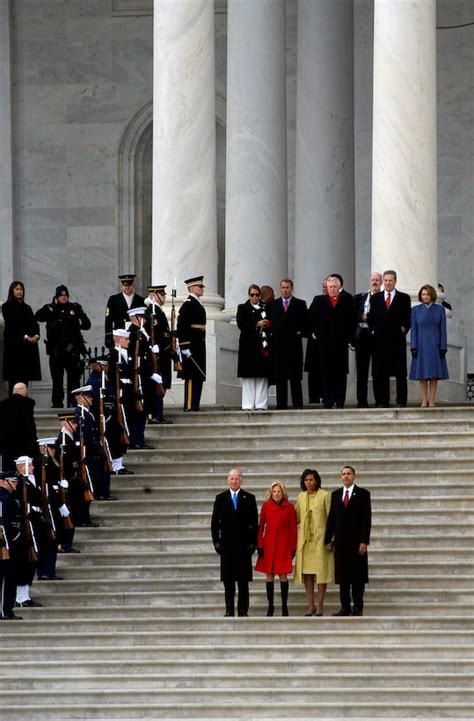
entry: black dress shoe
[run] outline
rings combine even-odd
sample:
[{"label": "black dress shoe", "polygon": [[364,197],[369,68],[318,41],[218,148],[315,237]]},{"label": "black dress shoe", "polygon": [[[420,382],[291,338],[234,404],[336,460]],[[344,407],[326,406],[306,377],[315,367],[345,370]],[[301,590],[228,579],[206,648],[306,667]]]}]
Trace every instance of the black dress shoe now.
[{"label": "black dress shoe", "polygon": [[41,581],[60,580],[64,580],[63,577],[62,577],[55,575],[41,575],[43,576],[38,576],[38,580]]},{"label": "black dress shoe", "polygon": [[396,407],[399,408],[406,408],[407,406],[406,402],[405,404],[398,404],[397,402]]},{"label": "black dress shoe", "polygon": [[115,475],[133,475],[136,473],[135,472],[123,467],[122,468],[116,471],[115,470]]},{"label": "black dress shoe", "polygon": [[335,617],[345,617],[353,615],[350,609],[345,609],[341,608],[339,611],[332,614]]},{"label": "black dress shoe", "polygon": [[154,450],[155,448],[155,447],[146,443],[144,443],[141,447],[141,449]]},{"label": "black dress shoe", "polygon": [[114,501],[118,500],[118,498],[114,496],[110,495],[106,497],[104,496],[100,496],[95,498],[96,501]]},{"label": "black dress shoe", "polygon": [[173,421],[167,418],[163,417],[162,417],[158,419],[160,424],[173,424]]},{"label": "black dress shoe", "polygon": [[250,615],[247,613],[243,613],[239,612],[238,615],[240,617],[247,617]]},{"label": "black dress shoe", "polygon": [[69,553],[80,553],[82,552],[78,549],[74,547],[69,547],[71,548],[60,548],[58,551],[58,553],[62,554]]},{"label": "black dress shoe", "polygon": [[15,613],[11,613],[9,614],[5,614],[2,616],[0,616],[0,620],[23,620],[23,617],[13,614]]},{"label": "black dress shoe", "polygon": [[43,604],[42,604],[31,599],[21,602],[17,602],[15,603],[15,607],[42,607]]},{"label": "black dress shoe", "polygon": [[363,611],[359,610],[353,610],[352,612],[352,616],[359,616],[359,617],[363,616]]},{"label": "black dress shoe", "polygon": [[225,616],[226,617],[234,617],[235,613],[230,611],[226,611]]},{"label": "black dress shoe", "polygon": [[80,527],[100,527],[100,524],[95,522],[89,521],[90,522],[86,522],[79,524],[77,524],[79,528]]}]

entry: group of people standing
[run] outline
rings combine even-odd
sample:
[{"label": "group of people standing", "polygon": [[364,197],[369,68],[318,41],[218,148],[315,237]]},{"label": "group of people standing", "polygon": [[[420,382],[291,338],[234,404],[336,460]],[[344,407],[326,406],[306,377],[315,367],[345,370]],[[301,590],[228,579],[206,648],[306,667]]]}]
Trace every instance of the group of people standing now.
[{"label": "group of people standing", "polygon": [[303,374],[303,338],[308,338],[304,368],[308,374],[309,403],[322,403],[324,408],[343,408],[345,404],[350,349],[355,350],[357,375],[357,407],[368,408],[369,371],[372,367],[375,407],[388,407],[390,403],[390,377],[396,380],[396,405],[405,408],[408,396],[407,373],[407,336],[411,328],[411,362],[410,379],[421,381],[421,406],[435,406],[438,379],[448,379],[446,360],[447,340],[445,309],[437,303],[437,291],[429,284],[422,286],[417,297],[421,304],[411,308],[411,296],[396,289],[397,275],[393,269],[382,273],[371,273],[369,291],[353,296],[344,290],[342,276],[334,273],[323,280],[321,294],[316,295],[308,309],[305,301],[294,297],[292,279],[284,278],[280,284],[280,297],[263,300],[260,287],[254,284],[249,287],[247,302],[238,306],[237,321],[240,332],[238,363],[238,375],[242,380],[242,410],[265,410],[268,406],[268,386],[275,383],[277,409],[288,408],[288,382],[290,387],[293,408],[301,408],[303,404],[302,382]]},{"label": "group of people standing", "polygon": [[300,481],[300,492],[294,505],[290,502],[285,484],[279,480],[272,483],[261,507],[259,520],[255,496],[242,487],[242,474],[239,469],[230,469],[227,479],[228,489],[217,495],[214,504],[211,523],[211,534],[215,551],[220,557],[221,580],[224,585],[226,618],[235,616],[235,598],[237,585],[237,616],[249,616],[249,583],[253,578],[253,554],[257,552],[256,570],[266,576],[267,616],[272,617],[275,611],[274,577],[280,578],[281,616],[288,616],[289,576],[294,571],[294,581],[298,584],[304,583],[307,605],[306,616],[323,616],[324,602],[328,582],[339,584],[341,605],[335,616],[363,616],[363,596],[368,577],[368,563],[367,548],[370,542],[371,522],[371,503],[369,491],[355,484],[355,469],[348,464],[341,469],[342,487],[330,493],[321,487],[321,478],[316,469],[304,469]]}]

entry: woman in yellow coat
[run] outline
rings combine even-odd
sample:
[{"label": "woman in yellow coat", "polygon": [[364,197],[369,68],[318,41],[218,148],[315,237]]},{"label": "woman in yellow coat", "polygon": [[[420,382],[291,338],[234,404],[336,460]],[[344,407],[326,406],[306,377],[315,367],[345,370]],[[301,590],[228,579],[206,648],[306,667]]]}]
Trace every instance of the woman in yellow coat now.
[{"label": "woman in yellow coat", "polygon": [[[328,549],[324,543],[326,524],[331,502],[331,494],[321,488],[321,478],[316,469],[305,469],[302,474],[300,486],[301,490],[296,502],[297,520],[299,524],[295,571],[294,578],[295,583],[304,583],[308,606],[307,616],[322,616],[327,583],[334,583],[334,559],[333,552]],[[318,600],[315,606],[315,581],[318,586]]]}]

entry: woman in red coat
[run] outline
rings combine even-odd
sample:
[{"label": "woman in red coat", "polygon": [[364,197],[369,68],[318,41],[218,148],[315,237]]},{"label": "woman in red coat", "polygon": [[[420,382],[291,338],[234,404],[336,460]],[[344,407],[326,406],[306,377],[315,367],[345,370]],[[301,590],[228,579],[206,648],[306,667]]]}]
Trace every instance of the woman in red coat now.
[{"label": "woman in red coat", "polygon": [[255,570],[266,574],[266,590],[268,602],[267,616],[273,616],[274,610],[274,578],[277,574],[280,578],[282,606],[282,616],[288,616],[288,580],[287,575],[293,571],[293,559],[295,555],[297,544],[297,523],[295,507],[288,499],[288,493],[283,483],[274,481],[267,493],[266,499],[261,508],[258,536],[258,558]]}]

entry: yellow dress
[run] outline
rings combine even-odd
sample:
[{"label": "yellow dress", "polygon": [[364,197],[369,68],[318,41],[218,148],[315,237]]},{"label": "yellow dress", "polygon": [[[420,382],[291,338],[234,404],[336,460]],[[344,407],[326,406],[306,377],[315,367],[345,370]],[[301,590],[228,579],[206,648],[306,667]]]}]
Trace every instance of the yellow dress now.
[{"label": "yellow dress", "polygon": [[296,506],[298,525],[298,537],[294,578],[295,583],[302,583],[302,574],[312,574],[316,576],[316,583],[334,583],[334,553],[327,549],[324,542],[326,523],[330,507],[331,497],[330,492],[320,489],[312,495],[303,490],[297,497]]}]

